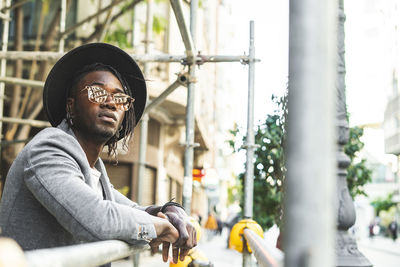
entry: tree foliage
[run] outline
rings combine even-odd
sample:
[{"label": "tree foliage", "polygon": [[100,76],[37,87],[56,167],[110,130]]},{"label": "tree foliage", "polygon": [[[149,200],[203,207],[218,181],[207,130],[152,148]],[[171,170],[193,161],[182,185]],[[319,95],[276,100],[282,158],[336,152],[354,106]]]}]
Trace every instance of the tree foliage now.
[{"label": "tree foliage", "polygon": [[[255,134],[255,143],[257,147],[254,154],[254,190],[253,217],[264,229],[270,227],[275,223],[280,225],[283,200],[283,183],[285,176],[284,156],[285,122],[287,116],[286,97],[279,98],[273,95],[272,99],[277,107],[273,113],[268,115],[265,121],[257,126]],[[230,139],[229,143],[237,152],[240,148],[236,141]],[[242,185],[244,180],[245,172],[238,175]],[[230,131],[237,138],[239,130]],[[241,206],[243,206],[243,194],[241,200]],[[245,136],[241,142],[245,143]]]},{"label": "tree foliage", "polygon": [[[282,210],[284,193],[283,186],[286,172],[284,150],[287,115],[288,114],[287,103],[287,95],[279,98],[273,95],[272,100],[277,108],[270,114],[268,114],[264,122],[260,123],[257,127],[255,134],[255,142],[258,146],[255,151],[254,166],[254,190],[253,217],[265,230],[274,224],[281,225]],[[365,159],[356,163],[357,154],[365,145],[359,140],[363,134],[363,129],[356,127],[350,129],[350,134],[348,143],[345,147],[345,153],[349,156],[351,163],[348,169],[348,174],[347,179],[350,193],[353,197],[360,194],[366,195],[362,186],[371,181],[371,171],[367,168]],[[230,145],[235,151],[240,151],[242,143],[245,143],[246,137],[242,138],[241,143],[236,140],[240,135],[238,129],[230,131],[234,138],[228,141]],[[238,178],[243,186],[245,172],[238,174]],[[241,196],[241,205],[243,208],[243,196]]]},{"label": "tree foliage", "polygon": [[363,186],[368,183],[371,182],[372,172],[367,166],[366,163],[367,163],[365,159],[360,160],[362,161],[357,162],[357,155],[360,150],[364,147],[364,143],[359,139],[362,137],[364,130],[358,127],[354,127],[349,129],[349,138],[348,142],[344,148],[345,153],[349,156],[351,162],[347,169],[347,181],[350,194],[353,199],[354,199],[356,195],[362,195],[367,196],[364,190]]},{"label": "tree foliage", "polygon": [[379,197],[370,203],[375,209],[377,217],[380,213],[382,211],[387,211],[392,207],[393,207],[397,204],[392,200],[393,194],[391,193],[387,195],[386,198]]}]

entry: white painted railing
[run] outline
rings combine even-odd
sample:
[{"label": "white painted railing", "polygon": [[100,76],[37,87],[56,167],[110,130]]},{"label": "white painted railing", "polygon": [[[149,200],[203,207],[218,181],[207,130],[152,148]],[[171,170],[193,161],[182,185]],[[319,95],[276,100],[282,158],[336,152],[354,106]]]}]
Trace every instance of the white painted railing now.
[{"label": "white painted railing", "polygon": [[244,236],[252,251],[257,261],[259,267],[282,267],[284,263],[284,253],[277,248],[269,244],[263,239],[258,235],[251,230],[247,228],[244,231]]}]

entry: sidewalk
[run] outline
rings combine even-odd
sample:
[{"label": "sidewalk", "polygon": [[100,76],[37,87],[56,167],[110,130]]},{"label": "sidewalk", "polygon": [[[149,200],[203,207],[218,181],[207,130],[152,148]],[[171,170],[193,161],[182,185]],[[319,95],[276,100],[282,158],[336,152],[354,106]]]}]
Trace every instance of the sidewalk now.
[{"label": "sidewalk", "polygon": [[[209,241],[207,241],[205,235],[200,242],[197,247],[214,265],[214,267],[242,267],[242,254],[236,251],[226,248],[226,242],[227,232],[224,230],[221,236],[216,235]],[[140,262],[139,266],[153,267],[164,266],[169,266],[169,263],[164,263],[162,260],[162,255],[158,254],[151,256],[149,250],[141,254],[140,258]],[[132,260],[121,260],[112,263],[112,267],[132,267],[133,265]]]},{"label": "sidewalk", "polygon": [[376,236],[373,238],[364,238],[357,241],[358,245],[361,247],[365,247],[371,249],[393,254],[400,256],[400,238],[399,238],[395,241],[392,240],[392,239],[380,236]]}]

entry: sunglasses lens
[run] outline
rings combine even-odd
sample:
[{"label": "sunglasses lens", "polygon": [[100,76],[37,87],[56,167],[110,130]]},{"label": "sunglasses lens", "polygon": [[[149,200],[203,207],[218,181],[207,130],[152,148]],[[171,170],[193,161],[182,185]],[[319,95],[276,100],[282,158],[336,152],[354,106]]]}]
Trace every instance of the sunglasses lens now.
[{"label": "sunglasses lens", "polygon": [[[84,88],[88,90],[88,100],[94,103],[99,103],[97,104],[105,103],[107,99],[109,94],[105,89],[99,87],[93,86],[88,86]],[[114,94],[111,94],[113,100],[118,107],[122,110],[126,111],[130,109],[132,103],[133,103],[134,99],[127,95],[122,93],[118,93]]]}]

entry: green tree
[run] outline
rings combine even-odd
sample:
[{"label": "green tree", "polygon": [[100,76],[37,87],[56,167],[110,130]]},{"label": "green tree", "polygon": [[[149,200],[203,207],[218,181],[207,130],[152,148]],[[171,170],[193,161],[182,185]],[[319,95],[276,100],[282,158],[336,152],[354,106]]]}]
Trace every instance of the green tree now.
[{"label": "green tree", "polygon": [[351,162],[347,169],[347,181],[350,194],[353,199],[354,199],[356,195],[363,195],[367,196],[364,190],[363,186],[371,181],[372,171],[367,167],[365,159],[360,160],[362,161],[357,162],[357,155],[360,150],[364,147],[364,143],[359,139],[362,137],[364,130],[358,127],[354,127],[349,129],[349,138],[348,142],[344,147],[344,151],[349,157]]},{"label": "green tree", "polygon": [[[282,210],[284,191],[283,185],[286,171],[285,166],[284,148],[287,116],[288,112],[287,107],[287,95],[280,98],[272,95],[272,100],[277,108],[270,114],[268,114],[264,122],[260,123],[257,127],[255,134],[255,142],[258,146],[255,151],[254,166],[254,188],[253,217],[265,230],[274,224],[281,225]],[[364,145],[360,140],[363,133],[363,129],[355,127],[350,129],[350,135],[348,143],[345,147],[345,153],[350,157],[351,163],[348,169],[347,179],[350,193],[353,197],[359,194],[366,195],[363,186],[371,180],[371,171],[366,166],[366,161],[356,162],[357,153],[362,149]],[[228,141],[230,145],[235,151],[239,151],[242,144],[246,141],[244,136],[241,141],[237,141],[240,135],[239,129],[231,130],[234,139]],[[238,178],[243,186],[245,172],[238,174]],[[243,194],[240,194],[241,204],[243,207]]]},{"label": "green tree", "polygon": [[371,204],[375,209],[376,215],[379,216],[380,212],[383,211],[388,211],[390,208],[395,206],[396,204],[392,199],[393,195],[394,194],[390,193],[386,196],[386,198],[379,197],[371,202]]},{"label": "green tree", "polygon": [[[255,150],[254,157],[254,189],[253,218],[265,229],[271,227],[275,222],[280,226],[283,200],[283,183],[285,176],[284,154],[285,122],[287,115],[286,100],[286,96],[279,98],[273,95],[271,100],[275,103],[276,108],[272,114],[267,115],[266,120],[258,125],[255,134],[255,143],[259,147]],[[235,138],[228,142],[235,151],[241,150],[241,144],[245,142],[245,136],[240,143],[235,140],[240,134],[238,129],[230,131]],[[245,172],[238,175],[242,185],[244,180]],[[241,196],[241,206],[243,206],[243,193]]]}]

